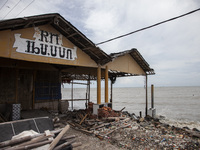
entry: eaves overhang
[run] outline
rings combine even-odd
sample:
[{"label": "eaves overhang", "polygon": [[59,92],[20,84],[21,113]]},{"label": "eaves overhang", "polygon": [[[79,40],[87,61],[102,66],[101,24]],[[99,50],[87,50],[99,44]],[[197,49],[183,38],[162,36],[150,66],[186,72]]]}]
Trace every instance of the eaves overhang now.
[{"label": "eaves overhang", "polygon": [[25,28],[41,26],[42,25],[49,24],[51,25],[57,30],[70,41],[91,57],[96,63],[101,65],[111,60],[111,57],[98,47],[89,39],[75,27],[68,21],[64,19],[61,15],[57,13],[52,13],[54,14],[46,14],[34,16],[20,18],[5,20],[1,20],[0,23],[0,31],[5,30],[16,30]]}]

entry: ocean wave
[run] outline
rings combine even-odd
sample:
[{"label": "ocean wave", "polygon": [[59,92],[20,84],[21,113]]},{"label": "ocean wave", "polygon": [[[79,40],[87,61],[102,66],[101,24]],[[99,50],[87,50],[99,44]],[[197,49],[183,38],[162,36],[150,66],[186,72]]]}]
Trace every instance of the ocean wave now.
[{"label": "ocean wave", "polygon": [[169,126],[181,127],[179,128],[188,127],[190,129],[196,128],[196,129],[200,130],[200,122],[198,121],[191,121],[184,119],[171,119],[167,118],[164,116],[157,116],[157,118],[159,118],[162,123],[165,123],[171,125]]}]

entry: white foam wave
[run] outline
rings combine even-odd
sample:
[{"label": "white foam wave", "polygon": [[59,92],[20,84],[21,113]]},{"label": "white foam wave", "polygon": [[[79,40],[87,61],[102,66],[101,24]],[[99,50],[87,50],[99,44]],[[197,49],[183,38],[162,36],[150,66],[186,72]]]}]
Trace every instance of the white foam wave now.
[{"label": "white foam wave", "polygon": [[169,126],[181,127],[179,128],[187,127],[191,129],[195,128],[199,130],[200,130],[200,122],[198,121],[192,121],[180,119],[175,119],[177,120],[173,119],[170,119],[163,116],[158,116],[158,117],[162,123],[165,123],[171,125]]}]

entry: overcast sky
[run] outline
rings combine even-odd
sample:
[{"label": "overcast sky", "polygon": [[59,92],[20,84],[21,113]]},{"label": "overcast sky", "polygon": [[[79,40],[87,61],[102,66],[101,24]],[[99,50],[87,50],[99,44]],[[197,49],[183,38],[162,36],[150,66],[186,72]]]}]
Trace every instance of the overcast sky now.
[{"label": "overcast sky", "polygon": [[[136,30],[183,14],[196,9],[200,8],[200,0],[118,0],[0,0],[0,20],[35,15],[50,13],[58,13],[70,22],[91,40],[95,43],[101,42],[117,36],[131,32]],[[153,84],[156,86],[200,86],[200,11],[194,13],[184,17],[131,35],[114,41],[100,45],[98,46],[108,54],[112,53],[136,48],[155,71],[157,75],[149,76],[148,79],[148,85]],[[114,86],[136,87],[144,85],[144,77],[119,78]]]}]

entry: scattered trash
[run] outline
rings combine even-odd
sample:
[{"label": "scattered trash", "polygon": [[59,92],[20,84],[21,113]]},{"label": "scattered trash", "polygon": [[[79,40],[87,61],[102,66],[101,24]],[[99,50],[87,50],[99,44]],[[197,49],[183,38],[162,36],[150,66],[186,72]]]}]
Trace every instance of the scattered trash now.
[{"label": "scattered trash", "polygon": [[[180,128],[163,123],[160,122],[158,118],[153,118],[149,116],[145,117],[146,118],[139,117],[134,114],[130,114],[126,111],[115,111],[108,107],[103,107],[98,110],[99,117],[92,114],[92,106],[85,110],[79,110],[69,111],[62,114],[56,114],[53,120],[55,130],[50,131],[46,131],[43,133],[39,133],[28,135],[20,137],[6,141],[0,143],[0,149],[24,148],[24,145],[30,149],[34,147],[38,147],[37,149],[59,150],[69,148],[67,149],[71,149],[82,144],[78,142],[75,142],[77,136],[73,135],[65,135],[70,127],[78,131],[81,131],[77,134],[86,134],[99,140],[99,142],[105,141],[110,144],[114,145],[120,149],[200,149],[200,131],[195,128],[191,130],[188,127]],[[56,132],[58,135],[54,136]]]},{"label": "scattered trash", "polygon": [[200,149],[200,141],[199,136],[200,132],[196,130],[191,130],[188,128],[180,128],[168,125],[160,122],[159,119],[148,116],[144,118],[140,118],[134,114],[129,114],[128,112],[116,111],[106,107],[103,107],[98,110],[100,117],[95,116],[87,110],[71,111],[67,112],[66,115],[59,119],[64,125],[67,121],[71,126],[71,127],[88,135],[97,137],[98,139],[107,141],[107,143],[110,143],[120,148],[129,149],[189,149]]}]

